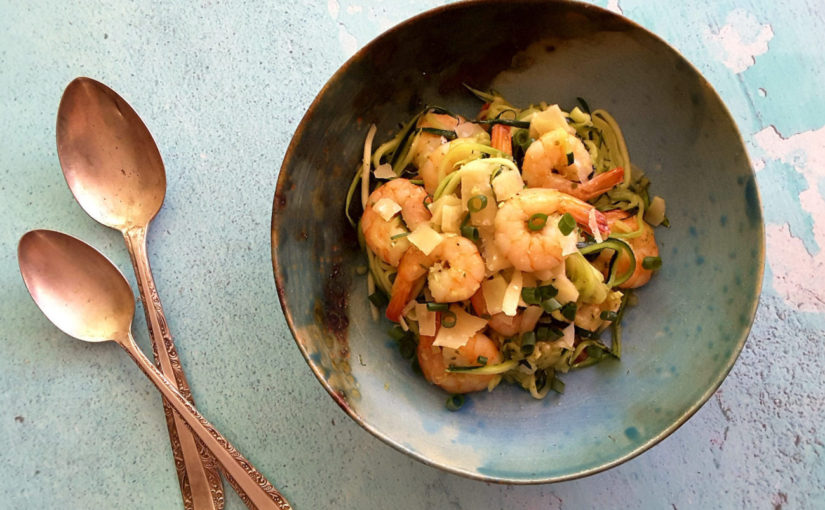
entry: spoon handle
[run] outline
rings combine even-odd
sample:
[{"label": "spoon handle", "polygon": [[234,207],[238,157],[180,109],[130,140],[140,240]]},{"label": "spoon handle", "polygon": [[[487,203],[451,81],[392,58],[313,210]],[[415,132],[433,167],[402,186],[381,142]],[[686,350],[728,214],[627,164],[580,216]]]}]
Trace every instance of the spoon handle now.
[{"label": "spoon handle", "polygon": [[212,454],[223,469],[223,473],[236,490],[245,504],[252,510],[292,510],[291,505],[272,484],[217,431],[152,363],[146,357],[135,343],[130,332],[126,338],[117,341],[127,352],[159,390],[200,441]]},{"label": "spoon handle", "polygon": [[[174,460],[184,504],[185,510],[222,510],[225,502],[221,479],[214,460],[209,452],[200,448],[191,432],[165,399],[163,404]],[[146,227],[135,227],[123,232],[124,237],[134,268],[152,343],[154,358],[159,369],[170,381],[185,399],[194,404],[189,386],[185,376],[171,335],[167,323],[151,271],[146,250]]]}]

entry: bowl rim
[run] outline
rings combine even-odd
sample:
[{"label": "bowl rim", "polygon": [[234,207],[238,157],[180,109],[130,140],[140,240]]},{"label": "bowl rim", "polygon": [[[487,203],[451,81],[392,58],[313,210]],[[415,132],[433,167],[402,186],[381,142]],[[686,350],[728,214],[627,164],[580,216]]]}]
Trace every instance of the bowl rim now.
[{"label": "bowl rim", "polygon": [[[287,148],[278,175],[271,219],[271,254],[277,293],[280,305],[294,340],[308,365],[322,386],[343,411],[359,425],[371,434],[395,449],[427,465],[471,479],[487,482],[518,485],[532,485],[567,481],[594,475],[629,461],[655,446],[682,426],[702,407],[719,388],[737,361],[752,329],[761,296],[765,266],[765,231],[763,207],[751,160],[740,130],[729,109],[717,91],[691,61],[661,37],[629,18],[605,8],[575,0],[464,0],[430,9],[405,19],[382,32],[363,46],[340,66],[318,92],[300,121]],[[729,119],[741,147],[754,184],[754,197],[759,215],[759,244],[757,248],[758,269],[753,302],[746,314],[748,320],[724,366],[701,396],[670,425],[634,449],[610,461],[597,466],[558,476],[538,478],[525,478],[493,476],[438,463],[421,453],[415,452],[365,421],[327,381],[321,369],[315,364],[306,348],[298,339],[298,332],[284,292],[284,272],[277,255],[280,202],[288,180],[284,172],[291,162],[293,152],[302,140],[306,125],[329,88],[371,49],[395,32],[407,26],[452,10],[463,10],[474,4],[499,4],[513,2],[530,5],[549,4],[564,4],[603,15],[616,17],[621,22],[651,38],[676,56],[699,77],[721,106],[721,113]]]}]

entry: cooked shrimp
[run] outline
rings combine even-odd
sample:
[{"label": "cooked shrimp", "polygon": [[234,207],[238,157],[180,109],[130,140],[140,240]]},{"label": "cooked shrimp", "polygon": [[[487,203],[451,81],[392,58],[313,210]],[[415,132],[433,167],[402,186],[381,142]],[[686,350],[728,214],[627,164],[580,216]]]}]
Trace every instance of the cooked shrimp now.
[{"label": "cooked shrimp", "polygon": [[568,179],[559,174],[553,172],[549,172],[542,174],[534,174],[527,183],[531,187],[535,187],[555,189],[563,192],[585,201],[595,198],[604,193],[610,190],[623,181],[624,175],[624,171],[621,167],[617,167],[609,171],[601,173],[583,183],[579,183]]},{"label": "cooked shrimp", "polygon": [[386,312],[387,318],[398,323],[402,311],[414,296],[412,291],[426,274],[429,291],[436,302],[445,303],[467,300],[478,290],[485,275],[485,265],[476,245],[465,237],[447,237],[427,255],[414,246],[409,248],[400,261],[397,274],[392,287],[390,300]]},{"label": "cooked shrimp", "polygon": [[[502,203],[495,219],[495,243],[515,268],[521,271],[531,272],[551,269],[558,265],[563,259],[562,235],[557,228],[556,214],[570,213],[579,225],[587,229],[592,215],[598,229],[606,235],[609,231],[606,218],[591,205],[576,198],[556,190],[539,188],[530,188],[522,191]],[[544,227],[538,230],[531,230],[528,226],[528,222],[535,214],[543,214],[548,216]]]},{"label": "cooked shrimp", "polygon": [[[580,138],[560,128],[548,132],[544,134],[530,145],[525,153],[523,164],[523,177],[530,187],[543,187],[541,182],[554,172],[567,180],[584,183],[593,170],[592,158]],[[568,164],[571,153],[573,162]]]},{"label": "cooked shrimp", "polygon": [[480,289],[470,298],[473,309],[478,316],[482,316],[489,315],[488,323],[488,327],[494,331],[506,337],[516,336],[520,331],[522,314],[519,312],[514,316],[507,316],[504,312],[500,312],[493,314],[489,314],[485,298],[481,289]]},{"label": "cooked shrimp", "polygon": [[450,365],[460,367],[479,366],[478,357],[485,357],[489,365],[501,363],[502,356],[496,343],[484,334],[478,332],[463,346],[457,349],[433,346],[434,337],[428,336],[421,336],[418,343],[417,352],[418,361],[425,378],[432,383],[453,394],[465,393],[484,390],[496,376],[446,372]]},{"label": "cooked shrimp", "polygon": [[[361,227],[367,246],[378,256],[387,263],[393,266],[398,266],[400,259],[410,246],[409,241],[404,237],[392,238],[400,234],[413,230],[420,224],[429,220],[431,215],[425,204],[427,194],[425,190],[406,179],[398,178],[389,181],[374,190],[369,196],[366,207],[361,219]],[[397,214],[387,221],[374,209],[376,202],[385,198],[401,206],[401,218]],[[401,219],[406,226],[402,225]]]},{"label": "cooked shrimp", "polygon": [[[643,268],[643,262],[646,257],[659,257],[659,252],[653,229],[647,222],[642,221],[642,233],[635,237],[624,239],[632,249],[636,260],[635,270],[629,279],[618,287],[623,288],[635,288],[645,285],[651,278],[653,270]],[[614,214],[609,214],[609,220],[611,231],[618,232],[632,232],[638,229],[637,219],[635,215],[624,218]],[[619,275],[628,270],[630,261],[628,256],[620,256],[616,262],[616,269]]]}]

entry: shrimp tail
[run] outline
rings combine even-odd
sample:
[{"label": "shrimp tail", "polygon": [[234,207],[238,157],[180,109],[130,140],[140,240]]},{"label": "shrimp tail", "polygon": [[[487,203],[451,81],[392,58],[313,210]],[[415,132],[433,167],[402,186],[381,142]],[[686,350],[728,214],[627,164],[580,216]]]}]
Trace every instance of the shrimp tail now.
[{"label": "shrimp tail", "polygon": [[400,319],[403,311],[409,301],[414,282],[405,280],[400,278],[397,278],[393,285],[390,299],[386,311],[386,317],[390,320],[397,323]]},{"label": "shrimp tail", "polygon": [[406,251],[399,263],[397,274],[392,286],[390,299],[386,311],[386,317],[394,322],[398,322],[404,309],[412,298],[412,294],[417,282],[427,274],[430,261],[420,250],[413,247]]},{"label": "shrimp tail", "polygon": [[491,135],[491,143],[492,147],[512,156],[512,146],[511,127],[501,124],[496,124],[492,126]]},{"label": "shrimp tail", "polygon": [[610,190],[623,181],[624,177],[624,170],[621,166],[595,176],[594,178],[579,186],[574,194],[576,197],[586,201],[594,198]]}]

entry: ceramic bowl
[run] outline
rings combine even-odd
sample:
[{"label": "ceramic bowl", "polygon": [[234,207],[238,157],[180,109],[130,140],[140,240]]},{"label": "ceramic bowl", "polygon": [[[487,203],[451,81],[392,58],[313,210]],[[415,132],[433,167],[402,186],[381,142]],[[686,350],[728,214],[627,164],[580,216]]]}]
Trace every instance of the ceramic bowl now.
[{"label": "ceramic bowl", "polygon": [[[696,69],[658,37],[623,17],[590,5],[560,1],[482,1],[451,4],[410,19],[378,37],[345,63],[321,90],[298,127],[281,168],[273,208],[272,255],[281,306],[301,352],[322,385],[349,416],[381,440],[427,464],[476,479],[512,483],[540,483],[581,477],[614,466],[648,449],[679,427],[713,394],[731,368],[746,340],[758,301],[764,261],[763,225],[757,188],[742,140],[723,102]],[[480,89],[494,88],[518,106],[545,100],[572,108],[578,96],[614,114],[624,132],[633,162],[651,177],[655,193],[666,198],[671,228],[656,231],[664,267],[638,294],[640,304],[625,315],[622,359],[565,375],[566,392],[538,401],[519,388],[504,384],[491,393],[474,394],[457,413],[445,410],[445,393],[414,373],[387,334],[390,322],[369,318],[365,278],[357,272],[366,263],[343,213],[346,191],[361,157],[368,125],[378,125],[377,145],[424,105],[440,105],[473,117],[480,104],[462,85],[466,83]]]}]

